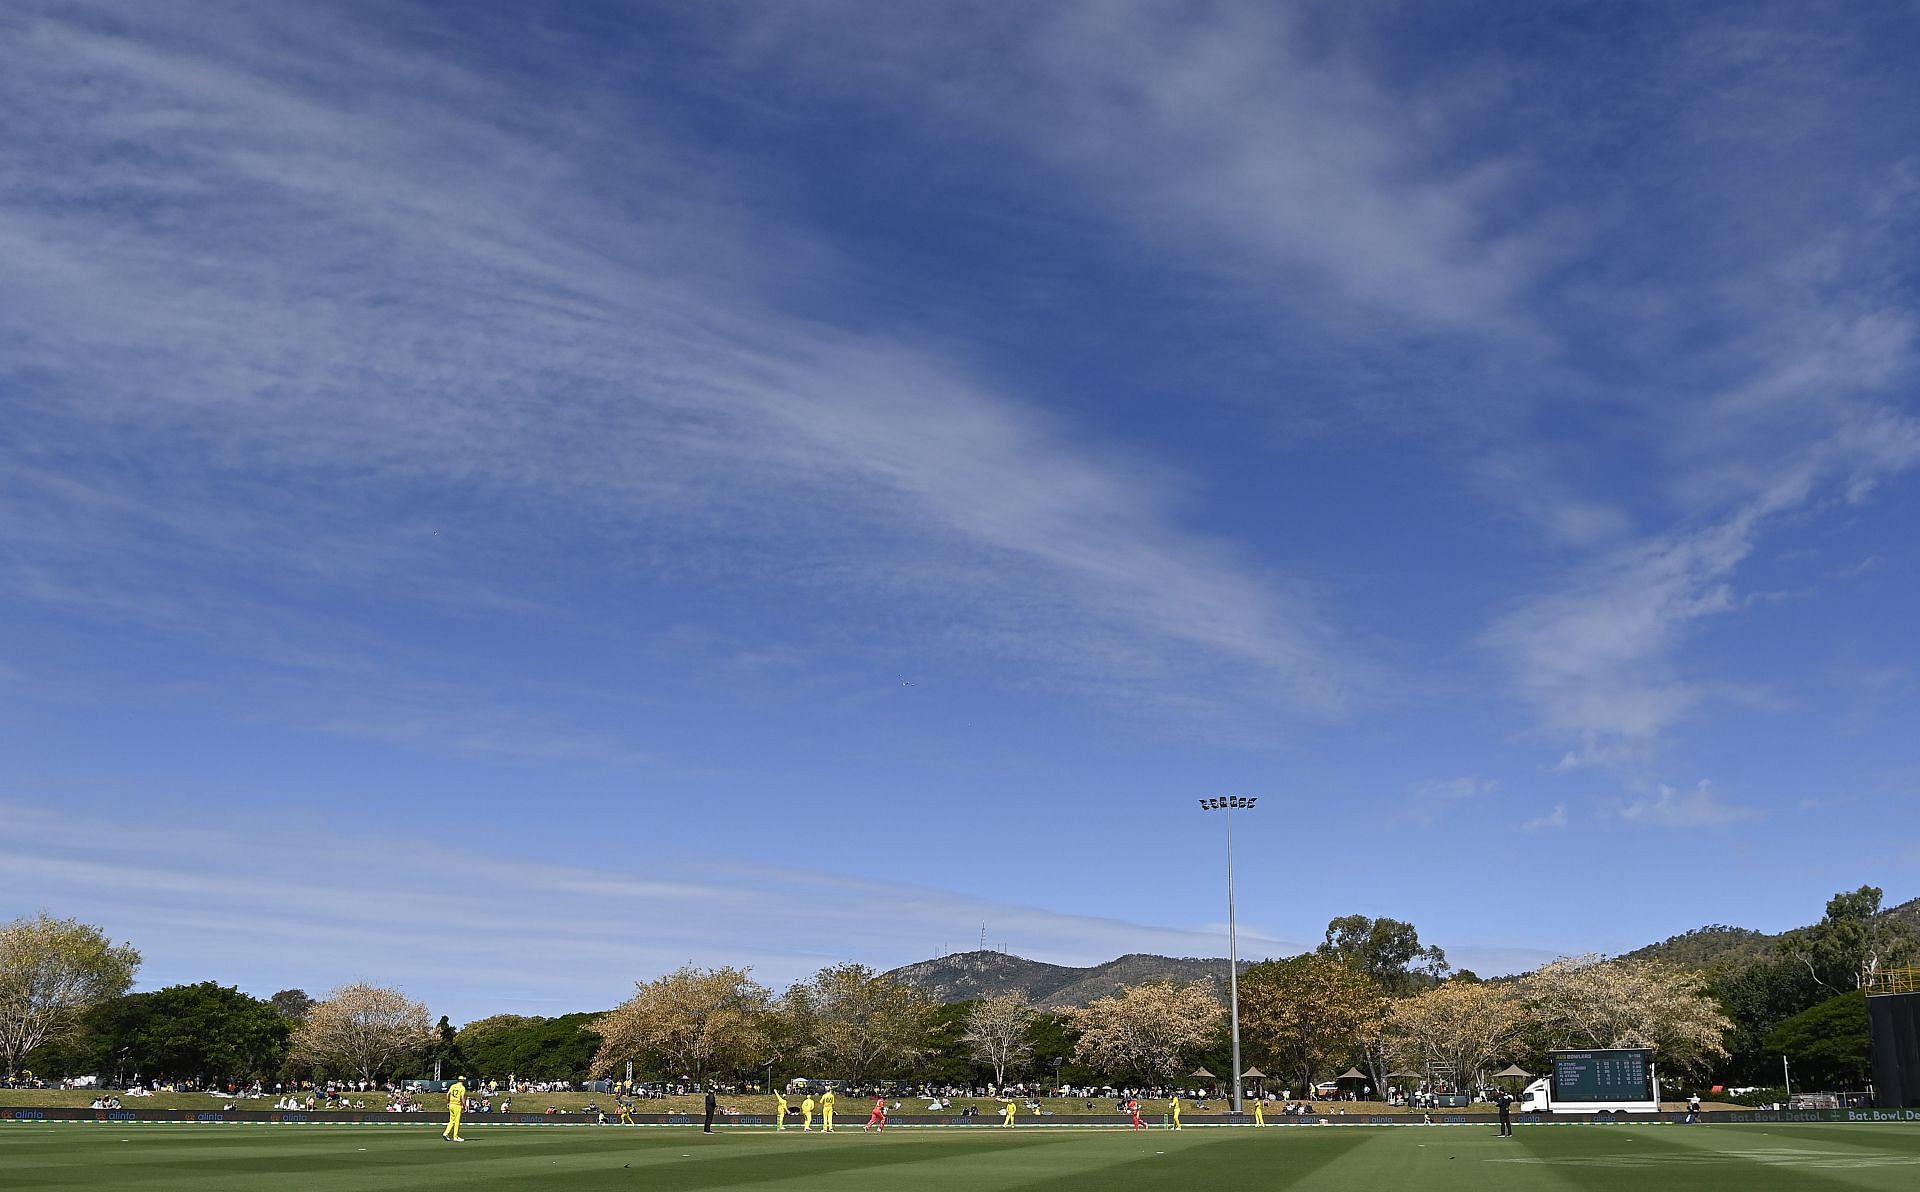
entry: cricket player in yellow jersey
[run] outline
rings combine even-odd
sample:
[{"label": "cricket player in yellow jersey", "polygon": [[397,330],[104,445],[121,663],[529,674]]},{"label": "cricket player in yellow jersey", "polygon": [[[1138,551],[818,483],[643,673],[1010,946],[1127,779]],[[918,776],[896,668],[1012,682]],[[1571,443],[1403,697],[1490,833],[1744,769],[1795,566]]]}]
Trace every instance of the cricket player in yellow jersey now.
[{"label": "cricket player in yellow jersey", "polygon": [[1177,1093],[1170,1098],[1168,1106],[1171,1117],[1171,1128],[1176,1131],[1181,1129],[1180,1115],[1181,1111],[1181,1099]]},{"label": "cricket player in yellow jersey", "polygon": [[789,1105],[783,1091],[775,1091],[776,1131],[784,1131],[786,1118],[789,1111]]},{"label": "cricket player in yellow jersey", "polygon": [[443,1139],[458,1142],[464,1141],[460,1134],[461,1123],[467,1091],[463,1078],[457,1077],[447,1092],[449,1120],[443,1134]]},{"label": "cricket player in yellow jersey", "polygon": [[821,1107],[823,1122],[823,1132],[832,1132],[834,1127],[835,1097],[834,1092],[830,1087],[824,1094],[821,1100]]},{"label": "cricket player in yellow jersey", "polygon": [[1265,1125],[1263,1099],[1256,1099],[1254,1103],[1253,1110],[1254,1126],[1261,1127]]},{"label": "cricket player in yellow jersey", "polygon": [[801,1109],[803,1120],[803,1132],[811,1132],[812,1123],[815,1110],[815,1102],[810,1093],[805,1095],[801,1104]]},{"label": "cricket player in yellow jersey", "polygon": [[1018,1103],[1009,1099],[1004,1105],[1002,1113],[1003,1119],[1002,1126],[1008,1128],[1013,1127]]}]

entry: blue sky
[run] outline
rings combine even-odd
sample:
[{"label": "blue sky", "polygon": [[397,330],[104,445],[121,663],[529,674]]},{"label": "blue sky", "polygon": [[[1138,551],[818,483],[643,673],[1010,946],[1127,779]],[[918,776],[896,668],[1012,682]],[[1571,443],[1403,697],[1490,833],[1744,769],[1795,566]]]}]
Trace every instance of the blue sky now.
[{"label": "blue sky", "polygon": [[398,985],[455,1018],[596,1008],[679,962],[748,964],[775,987],[843,959],[888,967],[979,943],[1065,964],[1139,951],[1223,954],[1223,825],[1197,797],[1259,795],[1237,828],[1243,954],[1294,952],[1340,913],[1398,916],[1480,972],[1518,971],[1562,952],[1619,951],[1712,921],[1782,930],[1863,881],[1920,895],[1917,319],[1920,15],[1910,4],[154,5],[23,2],[0,17],[0,912],[79,915],[144,949],[144,985],[215,978],[260,993],[363,979]]}]

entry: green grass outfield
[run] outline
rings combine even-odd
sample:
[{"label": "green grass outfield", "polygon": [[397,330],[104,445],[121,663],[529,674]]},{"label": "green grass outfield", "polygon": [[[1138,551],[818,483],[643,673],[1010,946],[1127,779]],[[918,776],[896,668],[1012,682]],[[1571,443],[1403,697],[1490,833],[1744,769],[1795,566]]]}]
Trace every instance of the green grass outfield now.
[{"label": "green grass outfield", "polygon": [[856,1126],[830,1136],[738,1129],[705,1136],[695,1129],[473,1127],[465,1145],[443,1142],[434,1128],[148,1124],[0,1125],[0,1186],[11,1192],[48,1189],[183,1190],[218,1192],[288,1187],[344,1192],[563,1189],[573,1192],[720,1192],[731,1189],[861,1192],[999,1192],[1013,1189],[1168,1192],[1216,1186],[1349,1192],[1407,1188],[1428,1192],[1534,1190],[1735,1192],[1905,1190],[1920,1186],[1920,1129],[1902,1125],[1522,1126],[1510,1141],[1483,1127],[1290,1127],[1130,1131],[1076,1128],[927,1130],[864,1136]]}]

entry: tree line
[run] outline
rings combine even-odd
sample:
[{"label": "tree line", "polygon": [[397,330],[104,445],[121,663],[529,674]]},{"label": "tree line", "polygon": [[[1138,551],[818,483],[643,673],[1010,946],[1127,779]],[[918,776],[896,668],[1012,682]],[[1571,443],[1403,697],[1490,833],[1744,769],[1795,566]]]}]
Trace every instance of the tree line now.
[{"label": "tree line", "polygon": [[[1171,1085],[1201,1066],[1224,1074],[1230,1065],[1226,1006],[1208,984],[1148,983],[1063,1011],[1034,1006],[1018,993],[942,1005],[917,988],[855,963],[829,966],[777,995],[742,968],[688,966],[646,982],[614,1010],[549,1018],[496,1015],[457,1028],[395,989],[352,983],[317,999],[293,989],[262,999],[210,981],[130,994],[140,954],[89,925],[42,915],[0,926],[0,1057],[10,1082],[24,1072],[236,1084],[308,1077],[376,1081],[443,1071],[544,1081],[625,1075],[629,1062],[640,1079],[748,1084],[773,1075],[957,1085]],[[1670,1082],[1770,1085],[1785,1053],[1803,1087],[1860,1087],[1870,1070],[1863,989],[1882,971],[1920,957],[1913,928],[1880,912],[1881,890],[1865,887],[1833,896],[1820,923],[1782,937],[1767,950],[1687,967],[1652,958],[1566,957],[1520,977],[1483,980],[1422,943],[1412,923],[1354,915],[1334,919],[1313,952],[1249,965],[1239,977],[1243,1057],[1279,1086],[1302,1090],[1351,1067],[1376,1090],[1438,1076],[1466,1089],[1506,1063],[1541,1072],[1552,1048],[1654,1046]]]}]

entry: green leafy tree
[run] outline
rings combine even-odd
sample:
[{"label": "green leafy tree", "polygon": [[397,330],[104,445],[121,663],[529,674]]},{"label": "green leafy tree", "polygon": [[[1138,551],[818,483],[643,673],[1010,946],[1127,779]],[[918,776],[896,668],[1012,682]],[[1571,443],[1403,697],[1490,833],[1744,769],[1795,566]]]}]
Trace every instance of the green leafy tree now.
[{"label": "green leafy tree", "polygon": [[444,1075],[460,1074],[465,1072],[467,1064],[459,1037],[461,1032],[453,1027],[448,1016],[442,1015],[434,1029],[434,1036],[427,1048],[425,1059],[428,1065],[436,1067]]},{"label": "green leafy tree", "polygon": [[110,1037],[103,1029],[121,999],[113,998],[92,1007],[70,1029],[27,1054],[21,1067],[41,1078],[57,1079],[62,1077],[95,1075],[111,1079],[117,1087],[122,1077],[133,1071],[125,1066],[124,1057],[115,1055]]},{"label": "green leafy tree", "polygon": [[1329,922],[1323,943],[1316,948],[1317,955],[1342,961],[1369,978],[1374,985],[1388,994],[1401,995],[1432,986],[1445,977],[1449,966],[1442,948],[1422,945],[1415,925],[1387,917],[1375,919],[1358,914],[1338,917]]},{"label": "green leafy tree", "polygon": [[317,1002],[302,989],[289,989],[276,992],[267,1000],[284,1016],[297,1023],[305,1020]]},{"label": "green leafy tree", "polygon": [[977,998],[934,1006],[930,1011],[925,1051],[916,1062],[915,1073],[922,1078],[934,1084],[972,1085],[978,1081],[981,1069],[966,1038],[968,1017],[978,1003]]},{"label": "green leafy tree", "polygon": [[1733,1025],[1726,1037],[1727,1059],[1714,1070],[1718,1082],[1731,1085],[1759,1085],[1773,1082],[1779,1075],[1778,1052],[1768,1050],[1766,1036],[1781,1023],[1830,995],[1805,968],[1788,956],[1766,955],[1756,960],[1731,962],[1711,973],[1708,989]]},{"label": "green leafy tree", "polygon": [[285,1059],[293,1024],[270,1003],[211,981],[126,996],[102,1007],[96,1014],[96,1029],[120,1065],[154,1079],[237,1082],[270,1077]]},{"label": "green leafy tree", "polygon": [[99,928],[72,920],[56,920],[45,914],[16,920],[0,927],[0,1063],[12,1081],[27,1053],[76,1031],[88,1009],[127,992],[140,963],[140,954],[129,945],[114,945]]},{"label": "green leafy tree", "polygon": [[1882,889],[1864,885],[1855,891],[1838,893],[1829,900],[1820,923],[1788,934],[1779,944],[1780,952],[1801,966],[1821,986],[1833,992],[1866,988],[1881,969],[1911,963],[1920,953],[1920,937],[1909,923],[1881,913]]},{"label": "green leafy tree", "polygon": [[1074,1058],[1077,1041],[1070,1018],[1059,1011],[1037,1010],[1028,1030],[1033,1070],[1045,1074],[1050,1078],[1057,1072],[1063,1082],[1074,1084],[1092,1084],[1097,1073],[1076,1063]]},{"label": "green leafy tree", "polygon": [[1787,1056],[1799,1086],[1837,1091],[1862,1089],[1871,1078],[1871,1041],[1865,993],[1857,990],[1830,998],[1781,1022],[1766,1035],[1765,1048],[1775,1056]]},{"label": "green leafy tree", "polygon": [[478,1079],[582,1080],[588,1077],[600,1040],[591,1028],[604,1015],[592,1013],[577,1013],[553,1018],[498,1015],[471,1022],[459,1030],[458,1041],[467,1073]]}]

